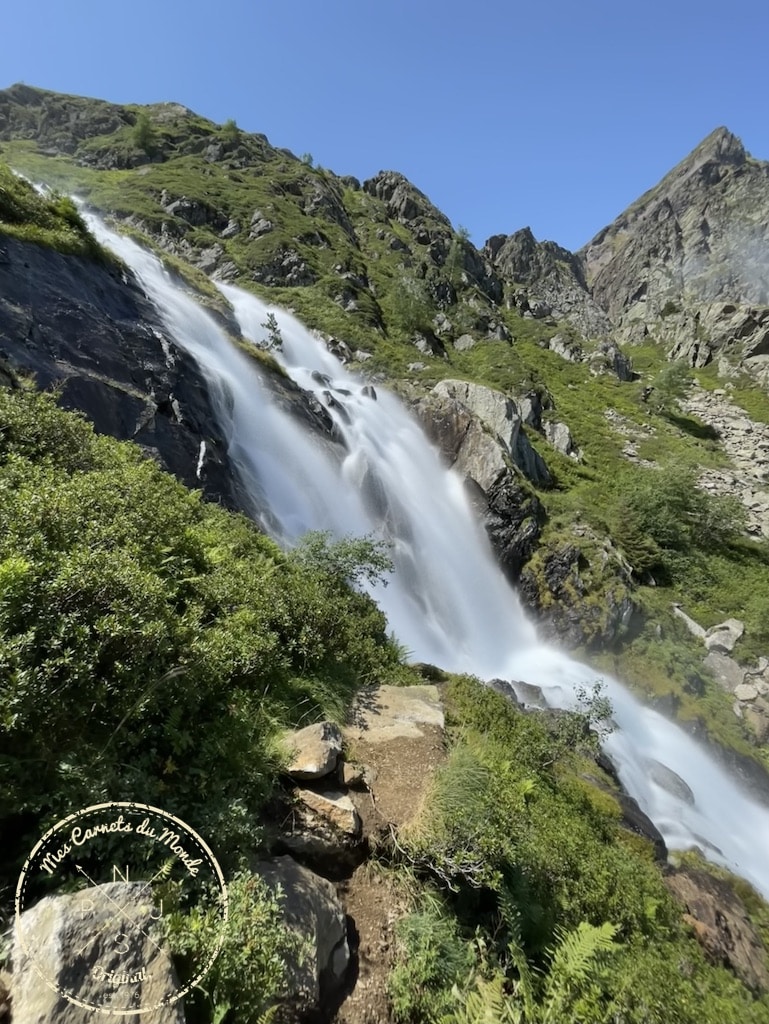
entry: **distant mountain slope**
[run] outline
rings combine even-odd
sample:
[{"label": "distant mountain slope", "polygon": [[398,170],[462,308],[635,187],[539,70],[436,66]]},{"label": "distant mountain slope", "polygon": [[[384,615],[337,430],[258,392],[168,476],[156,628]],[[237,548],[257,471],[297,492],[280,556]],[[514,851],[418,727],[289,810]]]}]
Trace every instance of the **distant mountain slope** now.
[{"label": "distant mountain slope", "polygon": [[759,307],[769,306],[769,162],[752,159],[739,140],[725,128],[718,128],[655,186],[602,231],[581,251],[592,295],[626,337],[634,340],[648,332],[675,336],[676,352],[703,366],[716,350],[736,341],[748,342],[743,351],[746,356],[763,354],[769,342],[769,315]]}]

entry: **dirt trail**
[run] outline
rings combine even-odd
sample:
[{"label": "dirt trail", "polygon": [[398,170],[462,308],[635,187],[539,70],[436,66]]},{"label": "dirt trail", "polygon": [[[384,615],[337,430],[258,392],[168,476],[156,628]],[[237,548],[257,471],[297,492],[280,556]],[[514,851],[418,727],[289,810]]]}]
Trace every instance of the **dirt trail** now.
[{"label": "dirt trail", "polygon": [[[392,826],[399,829],[417,814],[436,768],[445,759],[442,706],[436,686],[400,687],[383,686],[361,694],[354,710],[352,724],[345,731],[349,762],[367,766],[371,792],[355,794],[355,802],[362,819],[365,832],[373,843]],[[390,1024],[391,1018],[386,986],[394,951],[394,924],[407,911],[404,902],[384,872],[373,863],[365,862],[338,888],[351,924],[351,945],[357,960],[357,968],[351,977],[347,995],[333,1019],[334,1024]]]}]

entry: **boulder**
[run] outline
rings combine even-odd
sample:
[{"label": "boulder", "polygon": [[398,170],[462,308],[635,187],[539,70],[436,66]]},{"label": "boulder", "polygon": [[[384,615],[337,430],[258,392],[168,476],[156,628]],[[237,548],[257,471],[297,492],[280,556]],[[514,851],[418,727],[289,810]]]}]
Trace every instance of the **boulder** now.
[{"label": "boulder", "polygon": [[298,780],[308,780],[321,778],[335,771],[342,752],[342,735],[338,726],[332,722],[324,721],[284,735],[284,741],[293,753],[287,768],[289,775]]},{"label": "boulder", "polygon": [[346,788],[361,790],[368,790],[376,779],[376,772],[368,766],[354,763],[343,762],[340,766],[340,780]]},{"label": "boulder", "polygon": [[272,222],[267,218],[257,209],[251,218],[249,232],[249,238],[253,240],[257,239],[271,232],[274,226]]},{"label": "boulder", "polygon": [[574,442],[569,428],[565,423],[554,421],[548,421],[544,426],[544,433],[547,440],[556,450],[578,462],[582,461],[582,454],[580,450]]},{"label": "boulder", "polygon": [[446,379],[437,384],[432,393],[437,397],[456,400],[466,407],[498,441],[508,455],[513,456],[521,423],[521,418],[513,401],[501,393],[485,386],[458,380]]},{"label": "boulder", "polygon": [[469,334],[463,334],[454,341],[454,348],[458,351],[466,351],[474,347],[477,343],[476,339]]},{"label": "boulder", "polygon": [[711,650],[703,661],[704,666],[710,670],[723,688],[731,692],[744,682],[745,670],[733,659],[717,650]]},{"label": "boulder", "polygon": [[687,783],[674,771],[667,766],[654,759],[647,759],[645,765],[652,781],[668,792],[690,805],[694,805],[695,800],[693,792]]},{"label": "boulder", "polygon": [[547,341],[547,348],[569,362],[580,362],[584,356],[581,348],[578,343],[567,337],[561,334],[556,334]]},{"label": "boulder", "polygon": [[494,678],[487,681],[488,687],[501,695],[516,706],[521,707],[523,706],[519,700],[515,685],[510,681],[499,678]]},{"label": "boulder", "polygon": [[[17,930],[12,951],[11,995],[14,1024],[83,1024],[95,1016],[60,993],[64,988],[82,1002],[109,1007],[114,1014],[136,1006],[158,1008],[135,1017],[130,1015],[121,1017],[149,1024],[185,1024],[179,983],[168,952],[153,919],[155,909],[143,883],[111,883],[67,894],[46,897],[22,915],[20,927],[24,939],[23,946]],[[108,974],[138,979],[112,984]],[[51,986],[42,983],[38,969],[43,971]],[[116,905],[125,912],[117,916]]]},{"label": "boulder", "polygon": [[752,701],[757,698],[759,693],[758,689],[754,684],[744,683],[735,687],[734,691],[734,695],[738,701]]},{"label": "boulder", "polygon": [[713,651],[724,654],[731,654],[736,644],[744,632],[744,625],[740,620],[730,619],[709,629],[705,635],[704,642],[709,651]]},{"label": "boulder", "polygon": [[359,863],[366,854],[366,843],[359,814],[349,796],[337,789],[317,790],[302,786],[293,791],[287,804],[284,825],[277,845],[277,849],[288,850],[304,863],[330,877],[339,877]]},{"label": "boulder", "polygon": [[[432,391],[433,398],[442,403],[456,402],[468,410],[481,426],[497,443],[503,454],[508,456],[533,482],[547,486],[553,482],[543,461],[532,448],[521,428],[521,415],[514,401],[500,392],[485,386],[458,380],[446,379],[438,383]],[[474,477],[479,484],[486,490],[482,482]]]},{"label": "boulder", "polygon": [[320,792],[307,788],[298,788],[294,794],[296,799],[316,817],[322,821],[322,827],[329,826],[335,831],[346,837],[356,838],[360,835],[361,823],[357,812],[348,795],[336,790],[327,790]]},{"label": "boulder", "polygon": [[239,223],[235,218],[230,218],[226,226],[222,231],[220,235],[221,238],[226,239],[234,237],[241,232],[241,228]]},{"label": "boulder", "polygon": [[339,988],[350,962],[345,913],[332,883],[298,864],[289,856],[280,856],[271,861],[257,864],[254,870],[273,889],[280,886],[284,895],[282,910],[284,921],[302,940],[302,948],[287,964],[290,1001],[299,1012],[305,1013],[318,1010],[321,1000]]},{"label": "boulder", "polygon": [[639,376],[633,369],[631,360],[626,354],[622,352],[617,344],[611,341],[603,341],[587,356],[591,373],[598,375],[611,371],[620,381],[629,382],[636,380]]},{"label": "boulder", "polygon": [[765,701],[755,702],[743,706],[743,712],[744,720],[751,730],[756,740],[760,744],[765,744],[769,739],[769,706]]},{"label": "boulder", "polygon": [[[513,582],[517,580],[522,567],[531,555],[540,531],[543,512],[538,498],[527,490],[511,465],[508,444],[515,444],[517,460],[527,465],[530,472],[544,471],[550,479],[543,462],[530,445],[527,438],[513,424],[513,414],[508,422],[505,397],[493,391],[502,401],[497,407],[497,426],[507,433],[507,443],[501,443],[471,410],[456,398],[451,397],[450,381],[447,386],[416,403],[415,408],[429,438],[437,444],[448,464],[464,478],[469,497],[486,530],[503,569]],[[531,465],[524,459],[530,456]]]},{"label": "boulder", "polygon": [[442,730],[444,726],[444,715],[442,705],[436,685],[425,685],[404,687],[383,685],[377,688],[373,697],[361,696],[353,709],[352,723],[345,731],[347,737],[353,741],[365,739],[366,743],[375,745],[401,738],[419,738],[423,733],[423,726],[436,727]]}]

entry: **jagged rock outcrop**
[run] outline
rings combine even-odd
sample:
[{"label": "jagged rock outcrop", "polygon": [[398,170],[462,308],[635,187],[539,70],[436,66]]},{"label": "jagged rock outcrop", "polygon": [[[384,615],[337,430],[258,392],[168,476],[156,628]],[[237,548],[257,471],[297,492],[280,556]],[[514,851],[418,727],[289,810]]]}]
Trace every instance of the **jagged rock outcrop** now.
[{"label": "jagged rock outcrop", "polygon": [[226,455],[226,446],[215,425],[215,413],[203,378],[194,361],[174,344],[156,312],[132,276],[36,245],[22,243],[6,236],[0,238],[0,355],[18,370],[32,375],[40,388],[57,387],[63,407],[84,411],[99,432],[137,442],[182,481],[232,505],[238,504],[237,485]]},{"label": "jagged rock outcrop", "polygon": [[668,888],[685,909],[684,918],[712,963],[730,968],[753,992],[769,992],[769,970],[767,966],[767,952],[744,904],[728,881],[717,878],[705,871],[687,867],[672,872],[665,878]]},{"label": "jagged rock outcrop", "polygon": [[[425,195],[401,174],[395,171],[382,171],[362,184],[363,190],[383,201],[386,205],[390,218],[402,224],[417,228],[417,242],[421,241],[425,244],[431,240],[430,228],[438,226],[451,230],[450,221]],[[424,233],[423,238],[419,236],[420,231]],[[436,237],[443,237],[440,231]]]},{"label": "jagged rock outcrop", "polygon": [[521,428],[522,416],[515,402],[501,393],[485,386],[463,381],[447,379],[436,385],[432,393],[435,398],[458,401],[478,419],[483,427],[497,442],[503,451],[524,474],[535,484],[549,486],[552,481],[544,461],[537,455]]},{"label": "jagged rock outcrop", "polygon": [[[769,163],[753,160],[737,138],[723,127],[714,131],[659,183],[607,226],[580,252],[593,298],[630,341],[651,333],[674,342],[674,351],[694,365],[704,365],[717,349],[739,339],[743,354],[765,344],[765,317],[760,307],[769,306]],[[730,307],[727,313],[713,313],[717,303]],[[738,321],[730,325],[722,321],[725,316]]]},{"label": "jagged rock outcrop", "polygon": [[581,258],[553,242],[537,242],[530,228],[526,227],[508,236],[495,235],[486,242],[483,251],[505,283],[508,302],[521,307],[522,312],[537,315],[537,306],[547,306],[547,314],[558,320],[567,320],[586,336],[603,336],[611,327],[608,317],[592,298],[588,289],[583,262]]},{"label": "jagged rock outcrop", "polygon": [[549,471],[521,431],[521,416],[512,400],[491,389],[461,381],[447,380],[437,385],[429,396],[416,402],[415,409],[429,437],[437,444],[447,462],[463,476],[471,498],[481,518],[503,568],[512,581],[517,579],[523,566],[530,556],[539,535],[543,514],[541,503],[524,485],[516,469],[540,483],[550,482]]}]

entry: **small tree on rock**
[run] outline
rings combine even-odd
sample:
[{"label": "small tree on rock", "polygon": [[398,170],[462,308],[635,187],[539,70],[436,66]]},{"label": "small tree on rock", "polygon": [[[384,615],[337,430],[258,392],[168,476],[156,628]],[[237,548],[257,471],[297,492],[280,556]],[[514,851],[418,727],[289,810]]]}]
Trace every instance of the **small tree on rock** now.
[{"label": "small tree on rock", "polygon": [[282,350],[283,341],[282,336],[275,314],[271,312],[267,316],[266,320],[259,325],[267,332],[267,337],[259,346],[268,351],[278,351]]}]

